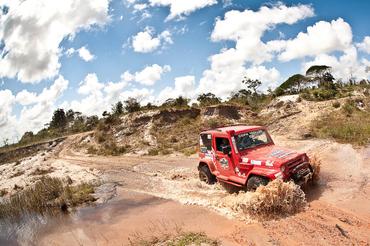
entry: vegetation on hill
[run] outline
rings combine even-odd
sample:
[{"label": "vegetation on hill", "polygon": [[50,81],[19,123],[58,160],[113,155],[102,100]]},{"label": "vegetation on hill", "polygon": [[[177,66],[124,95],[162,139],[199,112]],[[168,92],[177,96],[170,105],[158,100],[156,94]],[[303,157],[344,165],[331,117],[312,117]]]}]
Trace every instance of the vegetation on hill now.
[{"label": "vegetation on hill", "polygon": [[63,109],[58,109],[54,111],[51,121],[44,125],[46,126],[35,134],[31,131],[25,132],[18,143],[12,144],[4,144],[4,146],[0,148],[0,153],[1,153],[17,148],[33,144],[42,142],[76,133],[94,130],[97,125],[99,121],[98,116],[83,116],[80,112],[71,110],[71,109],[65,112]]},{"label": "vegetation on hill", "polygon": [[[4,146],[0,149],[0,153],[15,148],[76,133],[95,130],[95,136],[100,144],[105,146],[103,153],[115,155],[121,154],[127,151],[130,146],[119,146],[116,141],[112,136],[114,127],[121,124],[120,117],[137,112],[146,112],[150,110],[160,110],[183,109],[189,108],[202,109],[215,105],[232,105],[241,106],[256,113],[254,119],[258,121],[257,114],[271,102],[276,96],[295,94],[299,94],[302,99],[313,101],[321,101],[351,96],[354,91],[364,90],[368,93],[370,87],[370,83],[367,79],[357,82],[351,80],[345,83],[340,80],[335,80],[331,73],[331,67],[324,65],[316,65],[310,67],[304,75],[296,74],[290,77],[277,88],[273,92],[270,88],[266,93],[259,92],[258,88],[262,84],[260,80],[255,80],[245,77],[241,82],[244,88],[231,94],[229,98],[223,101],[218,97],[211,93],[206,93],[198,95],[197,100],[190,105],[190,99],[181,96],[176,98],[170,98],[160,105],[155,105],[151,103],[142,106],[136,98],[129,98],[122,102],[120,101],[113,105],[110,111],[104,111],[101,118],[97,116],[84,116],[79,112],[71,110],[65,111],[62,109],[57,109],[54,113],[51,120],[43,129],[36,133],[30,132],[26,132],[17,144],[9,145],[7,140],[4,141]],[[190,121],[185,119],[175,124],[176,128],[181,129],[188,124],[192,124],[194,130],[199,130],[205,126],[204,122],[199,123],[197,118]],[[347,125],[359,117],[363,117],[364,112],[359,112],[355,111],[351,117],[344,118]],[[212,119],[208,126],[213,127],[226,122],[222,119]],[[89,151],[90,153],[103,154],[92,147]],[[156,151],[152,153],[161,153],[163,145]],[[321,132],[316,132],[316,136],[326,136]],[[154,133],[161,139],[160,130]],[[338,111],[337,117],[343,117]],[[168,139],[163,139],[164,143]],[[179,149],[177,146],[174,150]]]},{"label": "vegetation on hill", "polygon": [[325,115],[314,123],[312,127],[313,135],[319,138],[330,138],[334,139],[339,142],[345,143],[349,143],[357,145],[365,145],[370,143],[370,107],[368,106],[370,102],[369,98],[365,101],[360,99],[356,100],[350,99],[347,100],[343,106],[339,105],[340,109],[339,111],[335,111]]}]

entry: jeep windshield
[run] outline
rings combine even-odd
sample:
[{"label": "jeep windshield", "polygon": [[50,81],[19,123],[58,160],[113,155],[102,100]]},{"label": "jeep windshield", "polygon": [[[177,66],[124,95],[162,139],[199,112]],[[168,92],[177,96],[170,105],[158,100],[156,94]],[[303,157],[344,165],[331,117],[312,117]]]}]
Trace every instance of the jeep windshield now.
[{"label": "jeep windshield", "polygon": [[235,139],[238,150],[241,151],[252,148],[258,146],[265,145],[270,143],[270,140],[265,130],[255,130],[257,131],[253,131],[239,134],[235,136]]}]

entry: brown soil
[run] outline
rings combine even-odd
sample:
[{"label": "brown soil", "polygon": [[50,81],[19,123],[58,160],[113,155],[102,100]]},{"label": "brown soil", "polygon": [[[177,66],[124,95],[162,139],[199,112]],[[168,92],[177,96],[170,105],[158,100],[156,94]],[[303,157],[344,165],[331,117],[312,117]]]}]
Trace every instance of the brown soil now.
[{"label": "brown soil", "polygon": [[291,140],[281,136],[275,136],[277,144],[318,155],[321,160],[320,180],[316,186],[306,188],[307,208],[301,212],[274,220],[261,221],[256,218],[242,215],[227,206],[221,206],[230,195],[221,185],[208,186],[198,181],[196,169],[197,159],[174,155],[165,157],[132,156],[110,157],[90,156],[74,151],[70,144],[75,139],[68,139],[64,144],[64,148],[57,158],[65,162],[99,170],[105,183],[113,183],[117,185],[117,196],[101,206],[85,208],[54,226],[50,225],[37,236],[40,245],[127,245],[129,237],[137,233],[151,235],[150,225],[180,226],[184,231],[202,231],[212,238],[220,239],[223,245],[370,245],[370,186],[368,180],[370,169],[370,148],[355,149],[350,145],[344,145],[325,140]]}]

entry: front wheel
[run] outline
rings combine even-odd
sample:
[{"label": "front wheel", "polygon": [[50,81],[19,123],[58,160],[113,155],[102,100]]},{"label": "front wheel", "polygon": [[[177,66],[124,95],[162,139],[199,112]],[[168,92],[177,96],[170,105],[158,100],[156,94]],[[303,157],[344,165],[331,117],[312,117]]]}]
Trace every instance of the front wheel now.
[{"label": "front wheel", "polygon": [[264,186],[268,184],[269,181],[270,180],[264,177],[258,176],[253,176],[248,179],[247,184],[246,186],[248,191],[254,191],[260,186]]},{"label": "front wheel", "polygon": [[199,176],[200,180],[208,184],[214,184],[216,180],[215,177],[210,171],[208,167],[209,166],[204,165],[199,168]]}]

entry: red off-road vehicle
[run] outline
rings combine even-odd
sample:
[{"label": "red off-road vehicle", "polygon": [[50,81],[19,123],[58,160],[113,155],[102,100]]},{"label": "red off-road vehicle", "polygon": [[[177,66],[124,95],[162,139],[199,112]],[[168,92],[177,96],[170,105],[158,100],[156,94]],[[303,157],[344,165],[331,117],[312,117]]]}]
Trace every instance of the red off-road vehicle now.
[{"label": "red off-road vehicle", "polygon": [[261,185],[265,185],[270,181],[278,178],[286,181],[291,180],[301,185],[312,179],[313,170],[309,162],[308,156],[304,153],[298,153],[292,150],[276,146],[265,127],[257,126],[245,126],[239,125],[219,128],[202,132],[200,135],[199,172],[199,176],[202,181],[211,184],[217,181],[228,183],[240,187],[245,187],[249,190],[254,190]]}]

